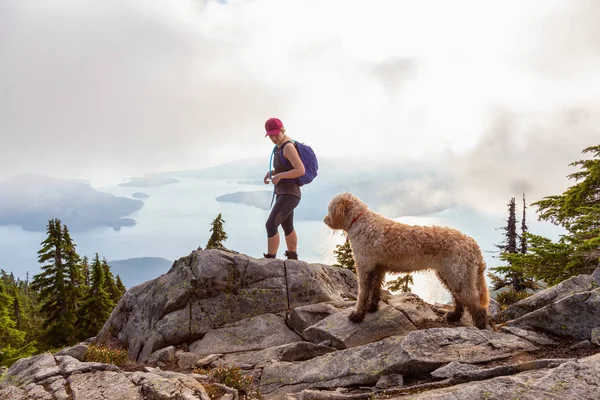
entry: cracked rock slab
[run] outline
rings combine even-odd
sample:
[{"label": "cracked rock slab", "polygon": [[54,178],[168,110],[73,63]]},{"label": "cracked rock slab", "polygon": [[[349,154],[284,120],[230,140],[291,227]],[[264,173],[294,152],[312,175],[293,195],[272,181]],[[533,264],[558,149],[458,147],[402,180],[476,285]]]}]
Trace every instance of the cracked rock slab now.
[{"label": "cracked rock slab", "polygon": [[377,312],[367,314],[364,320],[360,323],[354,323],[349,320],[348,316],[354,309],[350,308],[334,314],[320,321],[316,324],[306,329],[301,335],[312,343],[320,343],[326,340],[331,340],[331,346],[340,349],[345,349],[375,342],[390,336],[400,336],[417,329],[403,313],[388,305],[382,304],[380,308]]},{"label": "cracked rock slab", "polygon": [[300,337],[288,328],[283,318],[273,314],[265,314],[234,323],[222,328],[213,330],[206,334],[203,339],[192,343],[189,347],[190,352],[203,355],[207,355],[215,353],[220,353],[225,354],[246,351],[266,349],[266,348],[290,343],[303,341]]},{"label": "cracked rock slab", "polygon": [[507,326],[517,327],[529,330],[548,333],[577,340],[590,340],[593,328],[600,326],[600,289],[588,292],[576,293],[544,307],[524,315],[521,317],[508,322]]},{"label": "cracked rock slab", "polygon": [[418,325],[424,322],[431,321],[436,321],[438,318],[437,314],[433,311],[431,307],[415,294],[411,293],[400,293],[392,296],[387,302],[388,304],[406,315],[407,317],[413,324]]},{"label": "cracked rock slab", "polygon": [[140,387],[143,395],[149,398],[158,399],[196,400],[211,400],[202,385],[194,379],[190,378],[184,379],[175,379],[171,376],[164,377],[154,373],[136,372],[128,376],[130,380]]},{"label": "cracked rock slab", "polygon": [[307,342],[296,342],[293,343],[272,347],[262,350],[228,354],[223,356],[219,359],[214,361],[210,366],[239,366],[248,365],[260,368],[269,363],[281,361],[291,362],[308,360],[325,354],[337,351],[336,349],[326,346],[322,346]]},{"label": "cracked rock slab", "polygon": [[345,296],[356,296],[356,278],[350,271],[325,265],[309,264],[301,261],[263,260],[219,250],[192,251],[189,256],[177,260],[168,272],[155,279],[129,289],[121,299],[97,337],[99,343],[115,340],[128,344],[128,355],[137,362],[146,362],[154,352],[168,346],[198,341],[211,331],[242,320],[261,315],[281,313],[297,306],[328,301],[342,301]]},{"label": "cracked rock slab", "polygon": [[[411,399],[428,400],[463,399],[467,400],[484,399],[496,400],[513,399],[527,400],[550,399],[563,400],[568,399],[591,400],[598,398],[598,382],[600,382],[600,360],[588,361],[583,360],[567,362],[553,369],[545,369],[523,372],[515,375],[498,377],[476,382],[471,382],[440,389],[436,389],[410,396]],[[404,400],[406,396],[398,397],[391,396],[388,400]]]},{"label": "cracked rock slab", "polygon": [[327,389],[348,386],[374,386],[383,374],[399,374],[405,376],[431,372],[444,364],[454,361],[465,363],[478,363],[505,358],[524,352],[537,350],[538,348],[529,342],[516,336],[468,327],[460,328],[435,328],[411,332],[404,337],[390,337],[374,343],[339,351],[299,363],[286,363],[282,362],[265,366],[260,383],[261,393],[277,398],[287,393],[299,392],[305,389]]},{"label": "cracked rock slab", "polygon": [[16,361],[2,377],[14,384],[22,385],[24,386],[32,382],[35,383],[45,380],[51,377],[60,375],[61,371],[54,358],[50,353],[46,353],[28,358],[23,358]]},{"label": "cracked rock slab", "polygon": [[118,367],[112,364],[107,364],[95,362],[81,362],[73,357],[69,356],[57,356],[56,359],[59,365],[62,375],[68,375],[99,371],[112,371],[119,372],[120,370]]},{"label": "cracked rock slab", "polygon": [[288,324],[296,333],[301,334],[308,327],[316,324],[326,318],[347,308],[355,306],[356,301],[345,301],[341,302],[326,302],[297,307],[293,309],[288,318]]},{"label": "cracked rock slab", "polygon": [[541,333],[527,330],[523,329],[513,326],[503,326],[501,329],[502,332],[513,334],[517,336],[521,337],[533,343],[544,346],[551,345],[557,345],[556,341],[552,340],[547,336]]},{"label": "cracked rock slab", "polygon": [[505,322],[519,318],[529,313],[542,308],[559,301],[576,293],[591,291],[600,286],[600,268],[597,268],[598,276],[594,275],[581,275],[572,277],[552,287],[534,294],[510,306],[504,310],[499,312],[493,316],[494,320],[498,322]]},{"label": "cracked rock slab", "polygon": [[100,372],[71,375],[67,380],[70,386],[73,396],[73,400],[111,400],[115,399],[124,400],[144,400],[140,387],[138,387],[122,373],[110,371],[102,371]]}]

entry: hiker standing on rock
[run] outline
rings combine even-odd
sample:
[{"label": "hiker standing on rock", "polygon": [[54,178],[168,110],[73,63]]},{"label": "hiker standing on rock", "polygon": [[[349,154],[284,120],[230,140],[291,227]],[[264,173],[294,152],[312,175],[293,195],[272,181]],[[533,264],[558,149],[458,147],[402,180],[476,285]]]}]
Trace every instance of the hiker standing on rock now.
[{"label": "hiker standing on rock", "polygon": [[285,255],[287,259],[298,260],[297,249],[298,237],[293,222],[294,210],[299,204],[301,197],[300,185],[297,178],[305,175],[305,167],[294,143],[287,134],[282,122],[276,118],[269,118],[265,124],[266,134],[276,146],[272,154],[273,169],[268,171],[264,177],[264,184],[274,183],[274,189],[275,203],[266,222],[268,252],[262,255],[266,258],[275,258],[280,244],[280,237],[278,231],[280,224],[285,234],[287,249]]}]

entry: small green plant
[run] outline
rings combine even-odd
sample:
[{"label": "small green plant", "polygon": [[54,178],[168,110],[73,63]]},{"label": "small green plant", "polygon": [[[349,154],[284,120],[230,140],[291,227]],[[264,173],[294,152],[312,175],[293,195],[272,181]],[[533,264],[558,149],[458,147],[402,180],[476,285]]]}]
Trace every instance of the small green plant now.
[{"label": "small green plant", "polygon": [[252,382],[252,376],[246,376],[242,373],[240,368],[235,366],[224,366],[211,369],[205,369],[201,368],[194,371],[196,373],[204,375],[212,376],[222,384],[229,387],[236,389],[244,393],[248,393]]},{"label": "small green plant", "polygon": [[118,366],[122,366],[128,359],[128,354],[127,350],[103,345],[91,345],[88,349],[84,357],[84,361],[105,363],[109,364],[113,364]]},{"label": "small green plant", "polygon": [[530,296],[530,294],[525,291],[516,291],[512,288],[510,288],[500,293],[499,293],[496,299],[500,304],[505,305],[511,305]]},{"label": "small green plant", "polygon": [[224,389],[214,384],[204,384],[203,386],[207,394],[210,398],[211,399],[220,399],[225,393]]}]

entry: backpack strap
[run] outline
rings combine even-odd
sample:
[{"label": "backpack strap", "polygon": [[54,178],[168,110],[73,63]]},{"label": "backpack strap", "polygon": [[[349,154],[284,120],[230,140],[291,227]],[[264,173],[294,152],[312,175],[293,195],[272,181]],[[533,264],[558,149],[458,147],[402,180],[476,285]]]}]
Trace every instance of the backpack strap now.
[{"label": "backpack strap", "polygon": [[[275,145],[272,151],[270,159],[269,172],[269,177],[272,178],[272,177],[273,157],[277,148]],[[274,184],[272,199],[270,206],[271,207],[272,207],[274,199],[275,199],[276,191],[275,185]]]},{"label": "backpack strap", "polygon": [[292,141],[288,141],[284,143],[283,143],[281,147],[280,146],[279,156],[281,161],[289,168],[293,168],[290,161],[285,158],[283,153],[284,151],[285,146],[290,143],[295,143]]},{"label": "backpack strap", "polygon": [[[291,141],[287,141],[281,145],[279,153],[280,160],[289,168],[293,168],[293,167],[289,161],[284,157],[283,152],[284,147],[289,143],[294,143],[295,145],[294,141],[289,140]],[[277,146],[274,146],[271,156],[270,161],[269,171],[270,177],[272,177],[272,173],[273,159],[275,153],[277,149]],[[274,184],[273,194],[271,203],[270,207],[272,207],[276,194],[276,189]]]}]

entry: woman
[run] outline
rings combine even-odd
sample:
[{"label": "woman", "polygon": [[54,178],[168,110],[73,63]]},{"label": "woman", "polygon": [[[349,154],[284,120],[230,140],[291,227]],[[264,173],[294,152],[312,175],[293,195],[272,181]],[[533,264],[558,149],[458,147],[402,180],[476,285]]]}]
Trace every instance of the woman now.
[{"label": "woman", "polygon": [[305,168],[296,148],[290,138],[286,135],[286,131],[281,121],[276,118],[269,118],[265,124],[266,134],[277,147],[273,156],[273,164],[274,170],[268,171],[264,177],[264,184],[271,182],[275,185],[276,200],[266,224],[268,252],[262,255],[266,258],[275,258],[280,244],[280,237],[278,231],[279,225],[283,227],[287,249],[285,253],[287,259],[298,260],[297,249],[298,238],[293,223],[294,210],[301,200],[301,191],[296,179],[305,174]]}]

